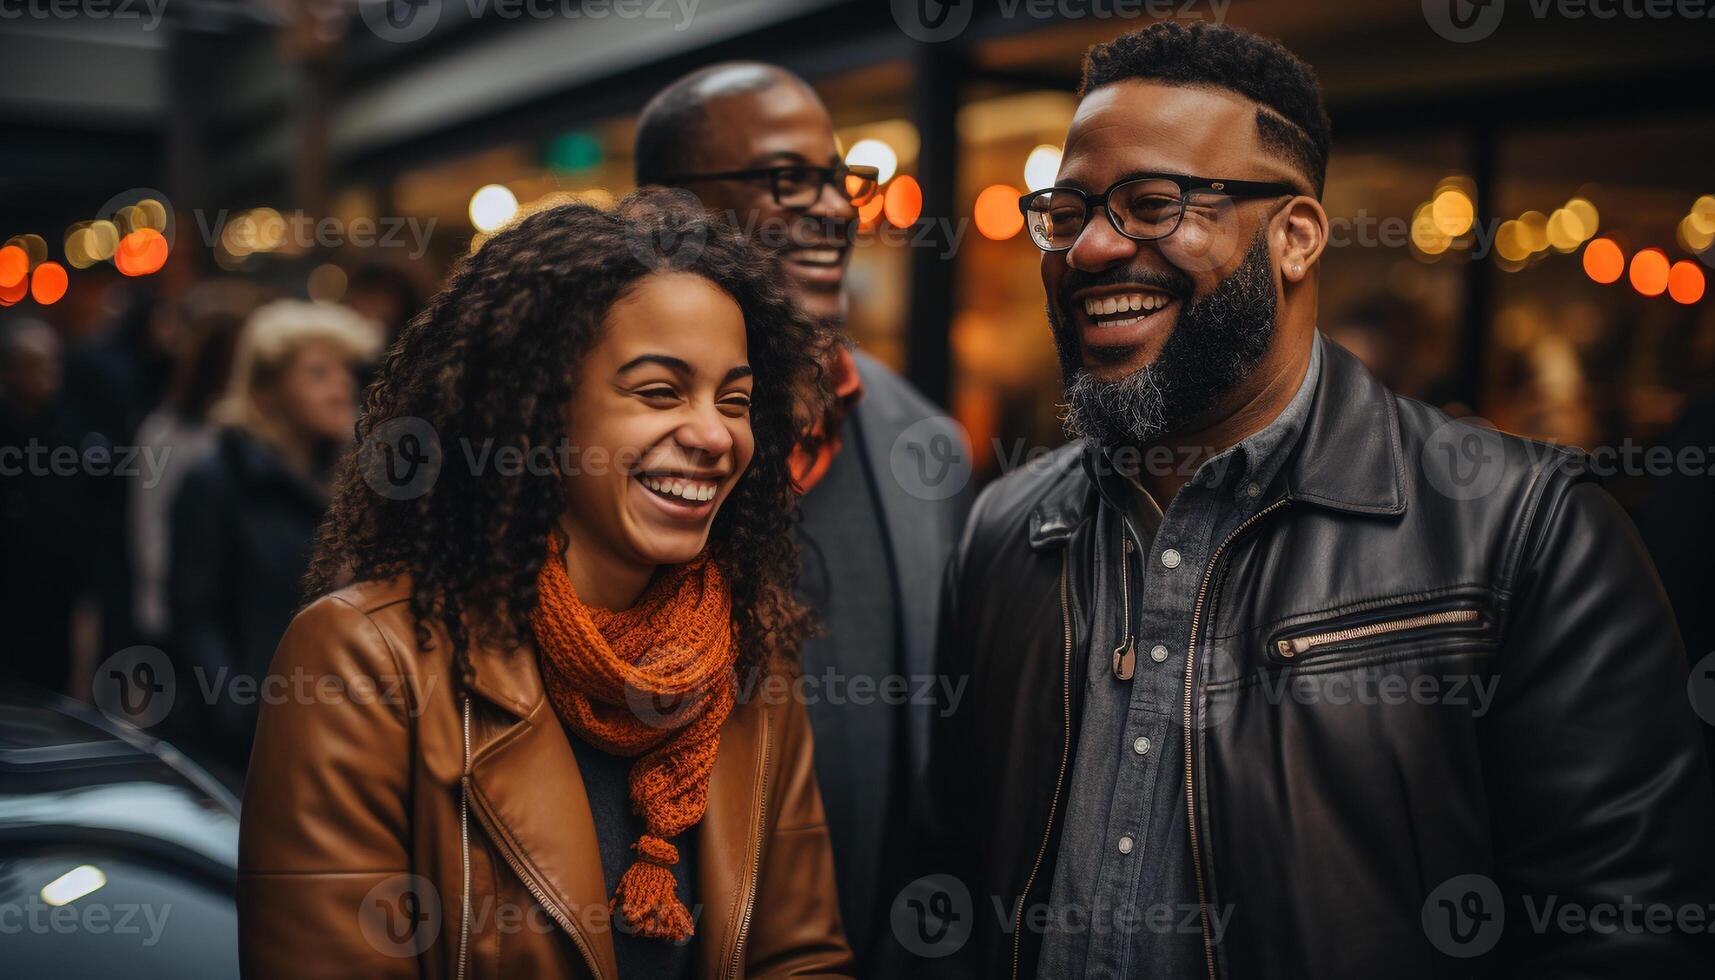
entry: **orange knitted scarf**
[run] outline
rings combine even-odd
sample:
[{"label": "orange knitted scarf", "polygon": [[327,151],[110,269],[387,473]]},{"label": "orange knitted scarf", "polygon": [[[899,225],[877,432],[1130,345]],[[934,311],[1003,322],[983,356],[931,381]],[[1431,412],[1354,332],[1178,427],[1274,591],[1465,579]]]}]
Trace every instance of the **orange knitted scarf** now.
[{"label": "orange knitted scarf", "polygon": [[628,777],[632,807],[645,822],[645,832],[633,846],[638,858],[622,875],[610,903],[640,936],[681,941],[693,936],[693,919],[677,897],[672,867],[680,857],[669,839],[697,824],[706,812],[709,779],[719,744],[719,731],[734,705],[736,645],[732,631],[730,589],[716,564],[706,558],[660,569],[648,590],[632,608],[616,612],[588,606],[578,598],[563,566],[564,538],[557,530],[551,537],[549,558],[538,577],[540,603],[531,618],[547,693],[561,722],[596,748],[634,760]]}]

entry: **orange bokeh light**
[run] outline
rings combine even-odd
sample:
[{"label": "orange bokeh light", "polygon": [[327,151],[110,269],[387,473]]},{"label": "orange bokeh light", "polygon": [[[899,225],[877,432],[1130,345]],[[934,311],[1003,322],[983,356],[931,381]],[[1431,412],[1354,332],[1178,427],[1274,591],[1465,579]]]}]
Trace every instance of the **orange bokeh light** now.
[{"label": "orange bokeh light", "polygon": [[1015,188],[1005,184],[996,184],[986,188],[977,196],[974,208],[974,218],[977,229],[986,237],[995,240],[1005,240],[1014,237],[1023,228],[1024,218],[1018,206],[1020,192]]},{"label": "orange bokeh light", "polygon": [[1681,260],[1673,264],[1669,272],[1667,289],[1672,299],[1680,303],[1689,305],[1698,302],[1704,295],[1706,283],[1704,274],[1697,264],[1689,260]]},{"label": "orange bokeh light", "polygon": [[126,235],[120,242],[114,254],[114,262],[119,271],[127,276],[144,276],[159,271],[166,262],[169,250],[164,236],[158,231],[148,228],[141,228]]},{"label": "orange bokeh light", "polygon": [[0,289],[11,291],[24,281],[29,269],[28,254],[21,248],[15,245],[7,245],[0,249]]},{"label": "orange bokeh light", "polygon": [[1653,297],[1661,294],[1667,289],[1669,274],[1669,263],[1665,254],[1660,249],[1648,248],[1635,253],[1631,261],[1629,278],[1632,285],[1640,294]]},{"label": "orange bokeh light", "polygon": [[919,184],[910,175],[903,175],[895,178],[889,185],[885,194],[883,211],[888,222],[898,228],[908,228],[917,221],[921,214],[922,206],[922,192]]},{"label": "orange bokeh light", "polygon": [[1583,256],[1583,267],[1591,279],[1599,283],[1612,283],[1618,280],[1625,270],[1625,258],[1621,249],[1613,240],[1605,238],[1597,238],[1590,241],[1586,247]]},{"label": "orange bokeh light", "polygon": [[8,307],[17,303],[28,293],[29,283],[27,275],[11,287],[0,286],[0,306]]},{"label": "orange bokeh light", "polygon": [[46,306],[58,302],[66,293],[69,282],[67,271],[60,263],[50,261],[42,263],[34,271],[31,277],[30,291],[33,299],[39,304]]},{"label": "orange bokeh light", "polygon": [[873,195],[857,209],[861,227],[866,230],[873,229],[881,216],[885,201],[885,195],[877,193]]}]

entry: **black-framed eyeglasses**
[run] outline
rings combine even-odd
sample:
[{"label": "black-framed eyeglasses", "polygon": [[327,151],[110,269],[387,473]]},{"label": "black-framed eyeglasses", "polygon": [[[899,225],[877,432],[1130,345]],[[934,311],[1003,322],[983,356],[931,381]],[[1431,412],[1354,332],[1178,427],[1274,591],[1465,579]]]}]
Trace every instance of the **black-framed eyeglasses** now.
[{"label": "black-framed eyeglasses", "polygon": [[730,171],[686,174],[671,178],[668,183],[679,183],[708,180],[767,180],[775,203],[784,207],[804,208],[812,206],[819,198],[825,185],[832,183],[849,202],[859,206],[869,202],[879,187],[879,171],[877,167],[840,164],[830,167],[795,164]]},{"label": "black-framed eyeglasses", "polygon": [[1019,206],[1033,241],[1044,251],[1064,251],[1073,245],[1086,226],[1092,210],[1101,207],[1117,232],[1136,241],[1154,241],[1170,236],[1182,225],[1188,206],[1217,207],[1220,201],[1297,195],[1302,192],[1288,183],[1216,179],[1168,173],[1148,173],[1120,180],[1103,193],[1093,197],[1074,187],[1050,187],[1021,196]]}]

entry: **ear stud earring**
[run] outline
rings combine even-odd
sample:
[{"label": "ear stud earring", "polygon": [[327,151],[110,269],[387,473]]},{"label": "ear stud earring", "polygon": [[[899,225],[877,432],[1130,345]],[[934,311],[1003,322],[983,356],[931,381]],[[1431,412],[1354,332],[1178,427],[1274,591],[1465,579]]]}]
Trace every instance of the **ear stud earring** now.
[{"label": "ear stud earring", "polygon": [[1292,270],[1295,275],[1302,272],[1302,264],[1293,264]]}]

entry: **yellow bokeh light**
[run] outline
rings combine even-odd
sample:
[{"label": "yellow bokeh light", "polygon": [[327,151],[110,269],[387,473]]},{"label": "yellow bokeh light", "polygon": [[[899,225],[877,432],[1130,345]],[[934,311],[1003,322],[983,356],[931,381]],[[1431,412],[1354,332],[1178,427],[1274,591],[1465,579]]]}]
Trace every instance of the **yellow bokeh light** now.
[{"label": "yellow bokeh light", "polygon": [[253,220],[248,212],[242,212],[229,221],[223,228],[220,244],[227,253],[236,258],[243,258],[257,251],[257,239]]},{"label": "yellow bokeh light", "polygon": [[85,269],[95,264],[96,260],[90,256],[87,242],[89,236],[88,221],[74,223],[68,230],[63,241],[63,250],[67,263],[76,269]]},{"label": "yellow bokeh light", "polygon": [[106,261],[112,259],[121,237],[118,227],[111,220],[99,219],[89,223],[88,228],[89,235],[85,244],[89,256],[96,261]]},{"label": "yellow bokeh light", "polygon": [[480,188],[471,196],[468,212],[473,226],[482,232],[493,232],[512,220],[519,210],[516,196],[509,188],[499,184],[489,184]]},{"label": "yellow bokeh light", "polygon": [[136,205],[127,205],[119,208],[114,212],[112,220],[122,237],[144,227],[142,223],[143,217]]},{"label": "yellow bokeh light", "polygon": [[1677,231],[1678,244],[1687,251],[1693,253],[1700,253],[1710,248],[1715,242],[1715,230],[1707,231],[1700,227],[1694,214],[1688,214],[1679,224]]},{"label": "yellow bokeh light", "polygon": [[1532,253],[1543,251],[1549,247],[1548,228],[1548,217],[1539,211],[1532,210],[1524,213],[1518,220],[1520,228],[1521,243]]},{"label": "yellow bokeh light", "polygon": [[1028,155],[1024,170],[1025,185],[1029,191],[1040,190],[1054,185],[1061,162],[1062,152],[1060,147],[1050,144],[1041,144],[1034,148]]},{"label": "yellow bokeh light", "polygon": [[1715,234],[1715,195],[1703,195],[1697,199],[1688,215],[1693,225],[1701,232]]},{"label": "yellow bokeh light", "polygon": [[878,139],[859,139],[846,154],[845,161],[847,165],[876,167],[878,171],[878,183],[885,184],[894,176],[898,166],[898,155],[890,145]]},{"label": "yellow bokeh light", "polygon": [[1454,188],[1445,188],[1436,195],[1431,205],[1431,213],[1436,227],[1444,236],[1457,237],[1469,231],[1474,219],[1474,205],[1470,197],[1461,190]]},{"label": "yellow bokeh light", "polygon": [[286,241],[286,223],[284,217],[276,210],[270,207],[260,207],[249,212],[251,224],[255,237],[253,245],[256,251],[272,251],[284,245]]},{"label": "yellow bokeh light", "polygon": [[1547,226],[1547,235],[1550,246],[1563,253],[1568,253],[1577,249],[1587,237],[1581,218],[1574,212],[1566,208],[1555,209],[1548,219]]},{"label": "yellow bokeh light", "polygon": [[1502,223],[1497,231],[1494,241],[1494,248],[1497,255],[1506,262],[1519,263],[1528,257],[1533,251],[1527,242],[1527,230],[1519,220],[1509,220]]},{"label": "yellow bokeh light", "polygon": [[1437,183],[1433,196],[1438,195],[1447,190],[1453,190],[1462,193],[1469,199],[1474,200],[1476,193],[1475,183],[1470,177],[1463,174],[1451,174],[1444,177]]},{"label": "yellow bokeh light", "polygon": [[151,198],[146,198],[135,205],[136,218],[140,223],[139,227],[144,227],[159,231],[165,231],[167,226],[167,212],[165,206],[158,200]]},{"label": "yellow bokeh light", "polygon": [[1413,246],[1421,253],[1431,256],[1439,255],[1447,250],[1451,243],[1451,239],[1441,231],[1434,219],[1430,203],[1425,203],[1418,208],[1414,215],[1411,227],[1411,238]]},{"label": "yellow bokeh light", "polygon": [[1564,209],[1575,215],[1579,220],[1582,230],[1582,240],[1586,241],[1593,237],[1599,229],[1600,217],[1598,210],[1592,202],[1582,197],[1574,197],[1566,202]]}]

